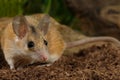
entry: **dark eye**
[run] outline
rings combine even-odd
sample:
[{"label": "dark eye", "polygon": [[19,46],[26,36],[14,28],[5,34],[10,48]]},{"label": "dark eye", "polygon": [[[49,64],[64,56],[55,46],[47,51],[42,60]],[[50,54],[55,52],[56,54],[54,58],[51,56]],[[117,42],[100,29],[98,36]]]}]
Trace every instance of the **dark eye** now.
[{"label": "dark eye", "polygon": [[44,39],[44,43],[47,47],[48,44],[49,43],[45,40]]},{"label": "dark eye", "polygon": [[29,41],[28,44],[28,48],[30,48],[34,47],[34,42],[33,41]]}]

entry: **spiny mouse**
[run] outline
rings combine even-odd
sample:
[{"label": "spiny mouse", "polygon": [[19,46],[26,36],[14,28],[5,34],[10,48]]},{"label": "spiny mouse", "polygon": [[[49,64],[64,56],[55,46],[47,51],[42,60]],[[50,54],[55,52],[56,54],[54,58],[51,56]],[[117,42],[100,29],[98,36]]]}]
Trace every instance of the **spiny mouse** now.
[{"label": "spiny mouse", "polygon": [[10,67],[10,69],[16,69],[22,68],[26,65],[31,64],[38,62],[44,62],[50,64],[51,64],[57,60],[61,57],[65,49],[70,48],[76,46],[80,46],[90,42],[101,41],[109,41],[114,43],[118,45],[120,45],[120,43],[117,39],[110,37],[96,37],[88,38],[72,42],[67,42],[67,43],[64,41],[62,36],[55,26],[53,26],[50,19],[51,19],[49,15],[45,15],[39,20],[35,19],[34,17],[28,16],[17,16],[13,18],[13,19],[7,26],[4,30],[1,37],[1,47],[3,51],[5,58],[5,59]]}]

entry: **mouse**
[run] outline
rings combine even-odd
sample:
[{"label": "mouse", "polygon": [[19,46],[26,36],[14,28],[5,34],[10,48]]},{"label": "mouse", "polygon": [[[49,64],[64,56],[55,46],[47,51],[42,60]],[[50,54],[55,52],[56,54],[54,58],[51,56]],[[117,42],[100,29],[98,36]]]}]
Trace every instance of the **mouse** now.
[{"label": "mouse", "polygon": [[52,64],[60,58],[63,54],[65,49],[69,49],[76,46],[81,46],[88,43],[95,42],[99,41],[112,42],[118,45],[120,45],[120,41],[115,38],[111,37],[104,36],[106,37],[89,37],[85,39],[75,41],[71,42],[65,42],[62,36],[55,26],[52,25],[50,16],[47,14],[46,14],[39,20],[35,19],[34,17],[28,16],[22,16],[24,15],[14,17],[9,24],[5,27],[3,33],[2,31],[1,42],[1,46],[5,59],[9,66],[11,70],[16,69],[20,69],[24,67],[26,65],[32,64],[38,62],[49,64]]}]

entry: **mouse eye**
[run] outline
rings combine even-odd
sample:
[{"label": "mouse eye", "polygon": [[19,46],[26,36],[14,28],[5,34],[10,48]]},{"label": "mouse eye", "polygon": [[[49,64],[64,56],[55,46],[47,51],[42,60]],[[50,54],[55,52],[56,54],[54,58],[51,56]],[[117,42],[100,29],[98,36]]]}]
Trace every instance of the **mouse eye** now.
[{"label": "mouse eye", "polygon": [[45,40],[44,39],[44,43],[47,47],[48,44],[49,43]]},{"label": "mouse eye", "polygon": [[33,41],[29,41],[28,44],[28,48],[30,48],[34,47],[34,42]]}]

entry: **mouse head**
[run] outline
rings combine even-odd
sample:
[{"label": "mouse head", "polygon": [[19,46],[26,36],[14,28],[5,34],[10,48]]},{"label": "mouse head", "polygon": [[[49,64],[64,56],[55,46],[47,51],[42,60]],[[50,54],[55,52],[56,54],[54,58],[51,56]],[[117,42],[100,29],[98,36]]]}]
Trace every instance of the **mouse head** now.
[{"label": "mouse head", "polygon": [[16,43],[18,46],[19,44],[19,51],[21,48],[23,52],[21,53],[24,54],[32,58],[33,61],[47,61],[49,57],[48,48],[48,43],[46,39],[45,40],[45,35],[47,34],[50,22],[50,17],[48,15],[44,15],[46,16],[42,17],[40,21],[38,21],[38,25],[37,26],[32,24],[32,22],[31,24],[28,18],[27,20],[27,17],[22,16],[18,16],[14,18],[12,24],[14,33],[15,33],[18,39]]}]

